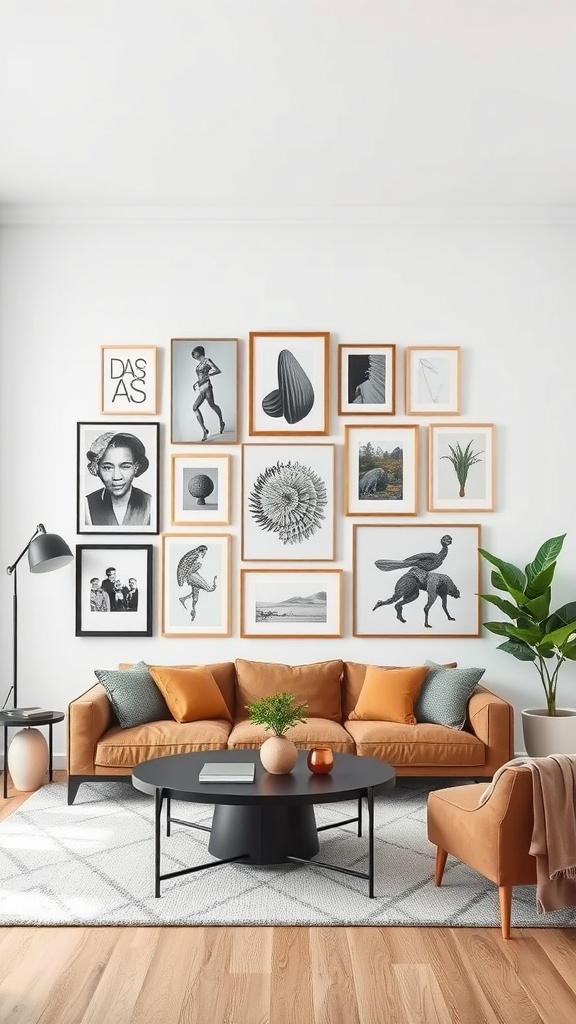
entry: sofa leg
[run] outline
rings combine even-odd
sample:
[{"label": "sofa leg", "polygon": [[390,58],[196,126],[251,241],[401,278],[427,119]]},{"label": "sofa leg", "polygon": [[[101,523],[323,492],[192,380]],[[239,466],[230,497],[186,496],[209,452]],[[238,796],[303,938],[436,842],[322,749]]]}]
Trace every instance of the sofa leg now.
[{"label": "sofa leg", "polygon": [[511,919],[512,885],[498,886],[502,936],[505,939],[510,939]]},{"label": "sofa leg", "polygon": [[435,886],[440,886],[442,879],[447,857],[447,852],[439,847],[438,846],[436,851],[435,872]]},{"label": "sofa leg", "polygon": [[68,786],[67,801],[68,805],[72,805],[76,796],[78,792],[79,787],[84,780],[84,779],[72,776],[68,778]]}]

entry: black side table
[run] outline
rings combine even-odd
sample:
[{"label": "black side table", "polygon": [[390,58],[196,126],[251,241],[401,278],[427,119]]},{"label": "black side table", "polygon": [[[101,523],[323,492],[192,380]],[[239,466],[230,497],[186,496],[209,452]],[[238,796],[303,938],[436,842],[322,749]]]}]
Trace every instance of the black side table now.
[{"label": "black side table", "polygon": [[0,716],[0,724],[3,728],[4,740],[4,764],[3,797],[7,799],[8,755],[8,728],[34,727],[47,724],[49,728],[49,782],[53,781],[53,724],[64,720],[66,713],[55,711],[47,711],[45,715],[33,719],[19,715],[17,711],[1,711]]}]

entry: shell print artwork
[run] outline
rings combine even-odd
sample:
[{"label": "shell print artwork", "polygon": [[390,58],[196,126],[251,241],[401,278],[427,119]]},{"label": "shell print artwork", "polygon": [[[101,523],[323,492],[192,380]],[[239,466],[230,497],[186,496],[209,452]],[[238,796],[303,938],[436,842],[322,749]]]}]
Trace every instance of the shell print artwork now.
[{"label": "shell print artwork", "polygon": [[298,544],[314,535],[326,517],[324,511],[328,501],[325,483],[316,472],[296,461],[278,462],[259,474],[248,497],[248,507],[254,521],[264,531],[275,533],[284,544]]},{"label": "shell print artwork", "polygon": [[277,368],[278,388],[266,395],[262,401],[262,408],[267,415],[275,418],[284,417],[289,424],[297,423],[306,417],[313,407],[315,395],[312,383],[297,359],[290,350],[284,349],[279,352]]}]

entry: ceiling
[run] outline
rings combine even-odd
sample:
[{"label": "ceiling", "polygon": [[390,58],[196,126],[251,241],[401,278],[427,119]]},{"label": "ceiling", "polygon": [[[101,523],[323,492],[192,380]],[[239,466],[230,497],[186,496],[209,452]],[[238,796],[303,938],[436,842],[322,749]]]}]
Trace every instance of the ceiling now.
[{"label": "ceiling", "polygon": [[526,205],[562,206],[576,204],[576,0],[79,0],[0,0],[0,204],[43,204],[226,208],[256,207]]}]

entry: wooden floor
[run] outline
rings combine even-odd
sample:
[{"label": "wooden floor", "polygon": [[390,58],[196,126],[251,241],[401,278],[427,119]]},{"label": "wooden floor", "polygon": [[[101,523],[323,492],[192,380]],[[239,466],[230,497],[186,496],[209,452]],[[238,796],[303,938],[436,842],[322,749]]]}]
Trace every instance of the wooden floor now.
[{"label": "wooden floor", "polygon": [[[103,928],[0,928],[0,1023],[7,1024],[224,1024],[478,1024],[500,1022],[507,1024],[574,1024],[576,1020],[576,930],[514,930],[512,941],[503,942],[497,929],[337,928]],[[8,801],[0,801],[0,819],[13,811],[27,796],[9,792]]]}]

